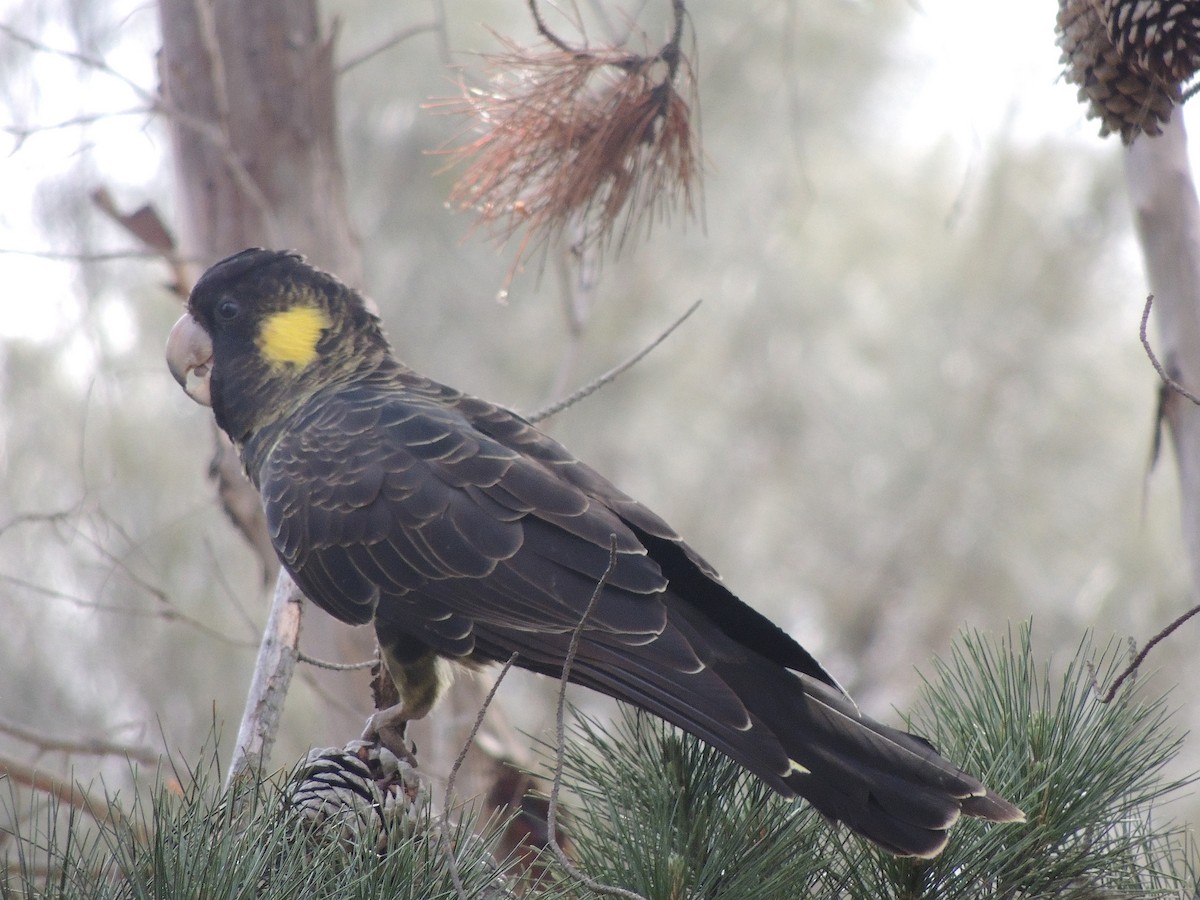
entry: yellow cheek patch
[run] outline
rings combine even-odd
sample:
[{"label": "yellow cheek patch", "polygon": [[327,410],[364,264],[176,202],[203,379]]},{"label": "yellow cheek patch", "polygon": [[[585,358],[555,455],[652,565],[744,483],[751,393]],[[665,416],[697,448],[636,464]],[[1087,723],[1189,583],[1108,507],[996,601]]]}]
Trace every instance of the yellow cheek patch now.
[{"label": "yellow cheek patch", "polygon": [[331,321],[324,311],[314,306],[297,306],[270,314],[264,318],[258,336],[257,343],[264,357],[274,369],[288,365],[304,368],[313,362],[317,354],[317,344],[325,330],[331,327]]}]

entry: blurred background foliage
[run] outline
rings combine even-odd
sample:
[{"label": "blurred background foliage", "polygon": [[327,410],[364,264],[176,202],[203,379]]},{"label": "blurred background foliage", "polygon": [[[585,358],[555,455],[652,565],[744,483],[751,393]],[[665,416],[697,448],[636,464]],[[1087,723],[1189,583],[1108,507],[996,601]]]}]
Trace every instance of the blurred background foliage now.
[{"label": "blurred background foliage", "polygon": [[[952,104],[931,117],[924,94],[939,72],[921,48],[937,17],[900,1],[803,0],[692,4],[706,169],[702,224],[675,218],[605,259],[581,343],[571,344],[555,260],[528,265],[500,300],[513,248],[498,250],[445,204],[454,176],[435,152],[463,139],[465,123],[421,106],[479,75],[479,53],[498,49],[490,30],[533,41],[524,3],[484,0],[447,4],[443,29],[423,32],[344,71],[339,96],[351,213],[362,239],[366,279],[402,359],[436,378],[526,412],[552,398],[555,383],[580,384],[641,347],[698,297],[705,303],[680,332],[615,384],[546,423],[571,449],[673,523],[743,597],[778,620],[829,666],[869,711],[886,718],[911,700],[921,668],[965,625],[993,633],[1030,616],[1041,647],[1061,646],[1068,659],[1085,629],[1143,640],[1192,603],[1169,464],[1147,475],[1157,384],[1136,337],[1145,285],[1131,237],[1117,145],[1099,142],[1063,83],[1041,86],[1070,112],[1058,131],[976,127],[974,114]],[[103,185],[128,209],[151,202],[172,222],[172,189],[164,127],[147,114],[102,115],[143,106],[155,89],[156,9],[131,0],[16,0],[2,13],[0,95],[6,125],[0,274],[0,720],[60,736],[98,736],[187,756],[201,748],[215,720],[227,745],[236,729],[266,604],[261,571],[220,510],[205,475],[212,444],[208,413],[187,401],[166,374],[161,345],[179,309],[156,259],[90,258],[131,244],[88,200]],[[391,34],[436,19],[435,3],[325,2],[343,59],[353,59]],[[311,744],[344,742],[321,726],[330,702],[299,682],[290,696],[277,758],[286,764]],[[656,45],[670,10],[640,4],[588,6],[589,34],[623,33],[630,16]],[[1200,678],[1191,632],[1183,631],[1152,655],[1150,664],[1184,686]],[[536,732],[551,719],[550,705],[519,701],[538,685],[515,676],[504,689],[513,723]],[[124,761],[44,754],[40,759],[116,779],[128,776]],[[31,759],[38,747],[0,732],[0,754]],[[1179,726],[1200,722],[1200,706],[1180,695]],[[1047,57],[1056,56],[1050,8],[1041,35]],[[1200,752],[1190,741],[1180,764],[1195,769]]]}]

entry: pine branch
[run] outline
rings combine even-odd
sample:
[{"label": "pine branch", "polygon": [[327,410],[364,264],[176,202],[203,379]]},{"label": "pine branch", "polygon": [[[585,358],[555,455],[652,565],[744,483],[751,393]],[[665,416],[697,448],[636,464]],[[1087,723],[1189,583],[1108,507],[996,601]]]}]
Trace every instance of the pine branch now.
[{"label": "pine branch", "polygon": [[[152,785],[136,784],[124,794],[128,822],[90,822],[54,795],[36,799],[31,816],[9,816],[11,842],[0,877],[0,897],[28,900],[96,900],[102,898],[254,897],[258,900],[293,900],[298,897],[335,897],[341,900],[424,900],[456,896],[445,855],[434,844],[427,798],[401,803],[404,815],[390,821],[385,834],[363,832],[358,840],[348,840],[344,820],[312,821],[293,801],[296,770],[268,777],[254,771],[238,781],[228,793],[217,790],[216,754],[212,752],[200,767]],[[512,900],[490,855],[491,839],[473,835],[479,824],[467,815],[450,827],[448,837],[464,895],[479,900]],[[95,797],[98,807],[113,806],[113,797]]]}]

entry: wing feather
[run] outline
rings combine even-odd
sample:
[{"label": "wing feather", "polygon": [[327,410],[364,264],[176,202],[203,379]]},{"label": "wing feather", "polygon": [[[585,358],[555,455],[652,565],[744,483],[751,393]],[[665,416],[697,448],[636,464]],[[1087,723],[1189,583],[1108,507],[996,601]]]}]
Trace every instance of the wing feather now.
[{"label": "wing feather", "polygon": [[450,656],[479,652],[458,626],[447,630],[446,621],[470,622],[475,632],[489,632],[489,648],[513,633],[567,633],[576,626],[608,564],[612,536],[618,541],[618,563],[587,627],[598,632],[635,635],[640,644],[666,627],[666,611],[658,597],[667,582],[632,530],[618,516],[563,476],[547,457],[525,456],[474,427],[461,411],[392,389],[360,387],[320,396],[280,435],[261,469],[260,484],[274,543],[286,565],[310,599],[344,621],[362,623],[377,615],[405,633]]}]

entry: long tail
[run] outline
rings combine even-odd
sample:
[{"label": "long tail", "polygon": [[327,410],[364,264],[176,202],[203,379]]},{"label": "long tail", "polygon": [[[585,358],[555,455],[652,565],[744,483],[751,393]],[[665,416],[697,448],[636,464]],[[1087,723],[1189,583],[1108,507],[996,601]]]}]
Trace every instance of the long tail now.
[{"label": "long tail", "polygon": [[[948,831],[962,815],[1000,822],[1019,822],[1025,819],[1023,812],[947,760],[925,739],[879,723],[863,715],[847,696],[816,680],[765,664],[754,674],[756,666],[743,664],[721,674],[748,706],[754,726],[742,736],[751,747],[765,740],[764,730],[777,740],[785,755],[787,770],[765,771],[745,764],[781,793],[801,795],[826,816],[840,821],[894,853],[928,858],[939,854],[948,840]],[[727,752],[736,759],[749,755],[738,747],[735,735]]]},{"label": "long tail", "polygon": [[[721,750],[785,796],[802,796],[827,817],[840,822],[894,854],[931,858],[944,849],[950,828],[963,815],[999,822],[1024,822],[1023,812],[946,759],[926,740],[869,719],[838,688],[783,667],[710,627],[694,630],[696,623],[674,615],[672,624],[658,639],[640,647],[585,640],[570,679],[650,711]],[[682,637],[705,663],[698,669],[672,664],[671,649]],[[549,659],[543,666],[524,659],[522,665],[557,675]]]}]

